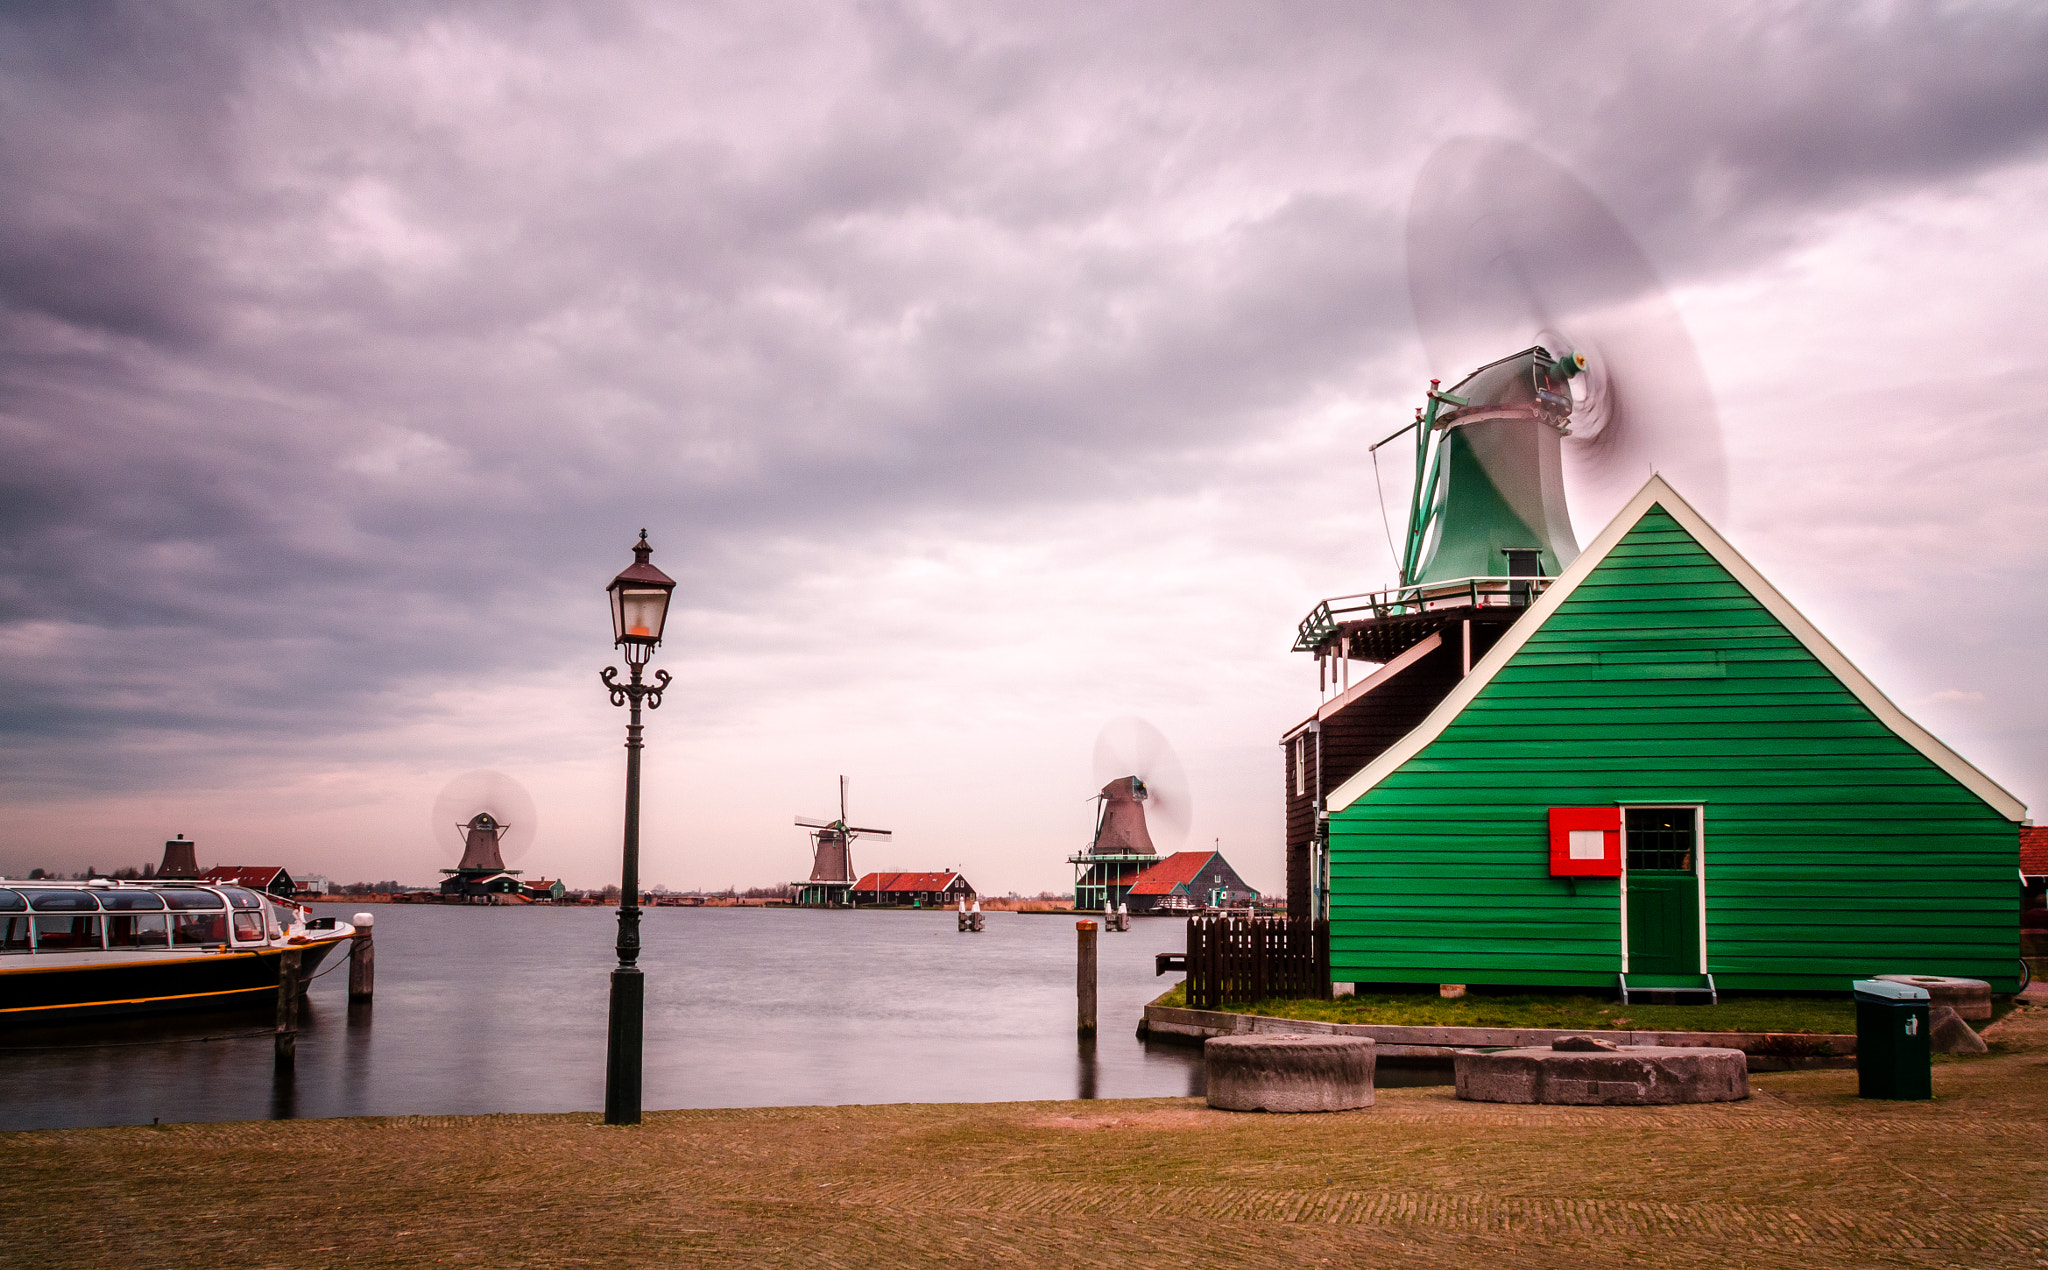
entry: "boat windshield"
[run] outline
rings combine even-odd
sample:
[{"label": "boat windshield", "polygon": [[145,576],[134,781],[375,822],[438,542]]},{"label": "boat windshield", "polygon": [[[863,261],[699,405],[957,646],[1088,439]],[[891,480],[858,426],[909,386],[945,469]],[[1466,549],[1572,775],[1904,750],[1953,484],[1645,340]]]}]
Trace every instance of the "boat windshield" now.
[{"label": "boat windshield", "polygon": [[270,912],[273,937],[278,936],[291,929],[294,923],[303,920],[301,914],[291,905],[283,901],[272,898],[270,906]]},{"label": "boat windshield", "polygon": [[245,910],[255,910],[261,908],[261,900],[252,892],[238,888],[226,888],[225,892],[234,908]]}]

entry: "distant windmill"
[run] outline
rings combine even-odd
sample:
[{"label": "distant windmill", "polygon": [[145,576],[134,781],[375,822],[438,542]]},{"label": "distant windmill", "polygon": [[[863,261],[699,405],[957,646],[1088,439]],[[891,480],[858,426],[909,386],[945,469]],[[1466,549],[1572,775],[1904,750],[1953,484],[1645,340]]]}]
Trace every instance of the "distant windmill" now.
[{"label": "distant windmill", "polygon": [[532,839],[537,818],[531,797],[517,780],[498,771],[482,770],[467,773],[449,782],[435,801],[432,818],[437,836],[446,836],[451,829],[461,845],[462,856],[454,869],[443,868],[443,901],[499,903],[502,896],[519,894],[518,870],[507,868],[508,860],[515,862]]},{"label": "distant windmill", "polygon": [[1114,909],[1143,870],[1161,859],[1154,838],[1155,829],[1173,846],[1188,829],[1190,803],[1184,774],[1168,740],[1156,728],[1142,720],[1126,716],[1105,725],[1095,744],[1095,776],[1112,776],[1100,789],[1095,834],[1087,851],[1068,857],[1076,869],[1076,909]]},{"label": "distant windmill", "polygon": [[505,869],[500,843],[501,836],[510,829],[509,825],[498,822],[487,812],[480,812],[460,827],[465,833],[464,854],[457,868],[461,871],[478,870],[500,872]]},{"label": "distant windmill", "polygon": [[794,822],[797,826],[813,829],[814,861],[810,879],[799,886],[799,903],[810,905],[835,905],[849,902],[852,887],[857,877],[852,865],[850,848],[853,838],[865,837],[878,841],[890,841],[893,835],[889,830],[851,826],[848,822],[847,801],[847,777],[840,775],[840,816],[835,820],[798,816]]}]

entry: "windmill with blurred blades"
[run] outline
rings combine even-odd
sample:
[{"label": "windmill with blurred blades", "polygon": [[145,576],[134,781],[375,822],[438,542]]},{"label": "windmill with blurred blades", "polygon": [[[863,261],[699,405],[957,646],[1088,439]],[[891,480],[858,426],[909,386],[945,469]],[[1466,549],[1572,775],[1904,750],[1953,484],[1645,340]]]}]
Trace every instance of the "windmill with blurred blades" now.
[{"label": "windmill with blurred blades", "polygon": [[533,840],[538,816],[532,798],[518,780],[495,770],[476,770],[451,779],[436,798],[431,817],[435,835],[462,851],[456,867],[443,869],[442,902],[477,904],[517,903],[523,894],[520,870],[506,867],[517,861]]},{"label": "windmill with blurred blades", "polygon": [[[1408,212],[1407,267],[1411,301],[1426,354],[1437,375],[1464,374],[1448,389],[1435,377],[1411,422],[1370,446],[1377,484],[1380,449],[1407,437],[1413,446],[1403,534],[1386,536],[1399,581],[1383,590],[1324,599],[1299,624],[1294,649],[1316,657],[1321,706],[1282,738],[1287,798],[1286,844],[1290,916],[1325,916],[1328,862],[1323,797],[1416,727],[1580,553],[1579,539],[1599,530],[1652,475],[1662,475],[1711,518],[1721,513],[1727,487],[1720,429],[1703,366],[1650,261],[1612,212],[1574,176],[1526,145],[1495,138],[1464,138],[1440,146],[1419,175]],[[1353,661],[1377,664],[1354,684]]]},{"label": "windmill with blurred blades", "polygon": [[1099,733],[1094,750],[1094,777],[1105,782],[1090,800],[1097,803],[1094,833],[1088,849],[1068,857],[1075,870],[1075,907],[1077,911],[1114,911],[1123,901],[1140,874],[1163,859],[1158,840],[1170,847],[1177,844],[1189,827],[1191,803],[1182,766],[1163,732],[1141,719],[1126,717],[1111,721]]},{"label": "windmill with blurred blades", "polygon": [[793,884],[799,905],[815,907],[842,907],[852,904],[852,892],[857,876],[851,858],[851,844],[857,837],[883,842],[892,840],[891,830],[854,826],[849,823],[846,775],[839,776],[840,807],[837,819],[797,816],[794,825],[812,829],[813,867],[808,880]]}]

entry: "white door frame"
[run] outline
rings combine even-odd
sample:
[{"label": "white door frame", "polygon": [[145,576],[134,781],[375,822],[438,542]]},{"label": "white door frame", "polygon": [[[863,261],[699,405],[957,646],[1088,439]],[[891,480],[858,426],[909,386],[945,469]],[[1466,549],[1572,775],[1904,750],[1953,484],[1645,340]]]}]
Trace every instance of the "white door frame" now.
[{"label": "white door frame", "polygon": [[1627,814],[1629,810],[1677,809],[1688,808],[1694,811],[1694,834],[1693,871],[1696,881],[1698,945],[1698,974],[1709,974],[1706,903],[1705,834],[1706,804],[1701,801],[1674,799],[1670,800],[1633,800],[1616,804],[1621,817],[1621,854],[1622,872],[1619,877],[1619,909],[1621,973],[1630,973],[1630,956],[1628,923]]}]

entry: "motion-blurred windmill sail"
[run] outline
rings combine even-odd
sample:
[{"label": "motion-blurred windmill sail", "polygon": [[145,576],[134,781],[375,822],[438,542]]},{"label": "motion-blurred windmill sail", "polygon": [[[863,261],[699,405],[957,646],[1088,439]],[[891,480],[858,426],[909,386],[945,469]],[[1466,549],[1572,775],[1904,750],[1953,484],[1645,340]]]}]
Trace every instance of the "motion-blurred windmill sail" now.
[{"label": "motion-blurred windmill sail", "polygon": [[[1726,480],[1719,430],[1705,374],[1678,315],[1645,255],[1610,211],[1573,176],[1525,145],[1496,139],[1462,139],[1442,146],[1424,167],[1411,201],[1407,240],[1409,285],[1417,323],[1436,378],[1412,421],[1372,448],[1413,433],[1413,474],[1396,586],[1321,601],[1299,625],[1295,648],[1316,655],[1322,698],[1316,712],[1283,735],[1289,913],[1326,919],[1329,878],[1325,796],[1424,719],[1518,619],[1653,472],[1660,472],[1711,518],[1723,509]],[[1380,665],[1353,685],[1352,660]]]},{"label": "motion-blurred windmill sail", "polygon": [[1591,536],[1654,471],[1661,471],[1711,518],[1724,510],[1726,475],[1719,428],[1703,366],[1652,264],[1610,210],[1571,174],[1527,146],[1499,139],[1468,138],[1447,143],[1424,166],[1411,201],[1407,245],[1410,294],[1420,332],[1435,373],[1466,375],[1446,392],[1436,380],[1416,422],[1415,474],[1400,568],[1403,586],[1534,572],[1553,577],[1577,555],[1577,536]]},{"label": "motion-blurred windmill sail", "polygon": [[876,841],[891,841],[892,835],[890,830],[853,826],[848,821],[847,798],[847,777],[840,775],[840,815],[835,819],[797,816],[794,822],[797,826],[812,829],[814,861],[810,877],[797,885],[799,904],[819,906],[838,906],[850,903],[852,887],[857,878],[851,858],[851,843],[856,838],[864,837]]}]

